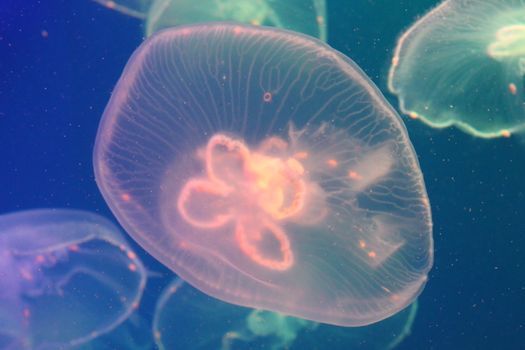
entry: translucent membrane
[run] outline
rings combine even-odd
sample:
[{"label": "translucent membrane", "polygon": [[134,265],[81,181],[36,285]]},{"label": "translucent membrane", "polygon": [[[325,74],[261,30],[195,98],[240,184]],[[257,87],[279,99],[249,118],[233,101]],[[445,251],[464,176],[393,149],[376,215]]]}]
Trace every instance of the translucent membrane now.
[{"label": "translucent membrane", "polygon": [[316,321],[349,326],[363,325],[381,320],[404,308],[414,300],[426,282],[433,255],[430,208],[418,162],[400,118],[370,81],[352,61],[313,38],[275,29],[229,24],[206,24],[163,31],[144,43],[131,58],[104,113],[96,140],[94,163],[97,182],[106,200],[122,225],[145,249],[184,279],[207,294],[232,303],[275,311]]},{"label": "translucent membrane", "polygon": [[326,42],[327,35],[326,0],[93,0],[106,7],[134,17],[145,19],[145,27],[146,37],[157,31],[178,25],[216,21],[227,21],[238,22],[255,25],[261,25],[278,27],[300,32],[317,37]]},{"label": "translucent membrane", "polygon": [[418,118],[431,126],[440,128],[454,125],[475,136],[484,138],[507,137],[514,133],[522,133],[525,128],[525,3],[521,0],[450,0],[444,2],[413,24],[399,39],[389,73],[389,90],[399,97],[401,111],[413,118]]},{"label": "translucent membrane", "polygon": [[32,210],[0,216],[0,343],[3,349],[62,349],[85,343],[111,330],[125,320],[139,303],[146,280],[145,269],[114,225],[100,217],[86,212],[69,210]]},{"label": "translucent membrane", "polygon": [[149,36],[158,30],[168,28],[177,25],[216,21],[230,21],[256,25],[263,25],[288,29],[315,36],[326,42],[327,33],[326,18],[326,5],[325,0],[201,0],[154,0],[147,17],[146,26],[146,35]]},{"label": "translucent membrane", "polygon": [[417,311],[417,301],[396,315],[373,325],[356,328],[345,328],[321,324],[268,311],[239,307],[219,301],[202,293],[177,278],[164,290],[157,303],[153,325],[153,333],[159,349],[204,350],[261,349],[276,350],[324,349],[343,350],[353,349],[370,350],[386,350],[393,349],[410,334]]}]

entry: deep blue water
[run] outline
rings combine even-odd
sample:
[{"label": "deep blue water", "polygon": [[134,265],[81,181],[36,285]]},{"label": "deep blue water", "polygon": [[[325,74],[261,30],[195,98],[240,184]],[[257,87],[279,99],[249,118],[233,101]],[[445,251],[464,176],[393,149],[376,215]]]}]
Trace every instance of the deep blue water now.
[{"label": "deep blue water", "polygon": [[[92,150],[99,119],[128,58],[142,40],[141,22],[109,10],[87,0],[39,1],[4,0],[0,9],[0,213],[43,207],[69,207],[97,212],[109,218],[113,217],[102,198],[94,181],[92,166]],[[419,312],[411,334],[398,349],[525,349],[525,143],[519,138],[488,140],[477,139],[454,129],[435,130],[403,117],[420,161],[432,207],[434,224],[435,262],[426,287],[419,299]],[[386,93],[386,74],[396,38],[415,18],[433,5],[434,1],[328,0],[329,44],[350,57],[372,78],[396,108],[398,100]],[[147,290],[144,309],[150,309],[160,288],[171,274],[135,245],[151,270],[162,274],[165,278],[155,277]]]}]

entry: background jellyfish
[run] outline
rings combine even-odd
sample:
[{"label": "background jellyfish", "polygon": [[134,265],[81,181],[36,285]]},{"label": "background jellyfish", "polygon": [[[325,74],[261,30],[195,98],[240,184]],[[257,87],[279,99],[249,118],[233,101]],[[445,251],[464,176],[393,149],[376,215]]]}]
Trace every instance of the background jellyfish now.
[{"label": "background jellyfish", "polygon": [[228,21],[241,22],[254,25],[261,25],[279,27],[305,33],[325,41],[327,33],[326,24],[326,7],[325,0],[255,0],[250,1],[240,0],[206,0],[197,2],[190,0],[155,0],[149,12],[146,24],[146,35],[150,35],[156,31],[176,25],[215,21]]},{"label": "background jellyfish", "polygon": [[347,328],[325,325],[272,312],[235,306],[219,301],[200,292],[179,279],[175,279],[164,291],[157,302],[153,326],[153,332],[159,349],[231,350],[236,349],[311,349],[318,348],[341,349],[386,350],[395,348],[410,332],[417,310],[417,301],[406,309],[392,317],[370,326],[355,328]]},{"label": "background jellyfish", "polygon": [[146,19],[145,29],[147,37],[159,30],[177,25],[216,21],[229,21],[240,22],[255,25],[261,25],[278,27],[305,33],[325,41],[327,36],[326,17],[326,7],[325,0],[198,0],[121,0],[116,2],[109,0],[94,0],[110,8],[115,9],[132,16]]},{"label": "background jellyfish", "polygon": [[384,319],[409,305],[423,289],[433,258],[430,208],[418,162],[401,120],[370,81],[352,61],[317,40],[294,33],[269,28],[227,24],[206,24],[163,31],[146,42],[135,52],[118,84],[101,120],[94,150],[94,165],[97,183],[109,206],[130,235],[152,255],[198,289],[224,301],[327,323],[350,326],[364,325]]},{"label": "background jellyfish", "polygon": [[506,137],[525,128],[525,97],[524,86],[525,64],[525,4],[520,0],[456,0],[444,2],[419,20],[400,37],[395,52],[389,74],[389,90],[399,96],[400,109],[411,117],[420,119],[431,126],[440,128],[454,125],[475,136],[487,138]]},{"label": "background jellyfish", "polygon": [[48,349],[67,348],[81,344],[113,329],[129,316],[140,300],[146,279],[146,274],[143,266],[114,225],[100,217],[86,212],[70,210],[32,210],[0,216],[0,315],[0,343],[3,349]]}]

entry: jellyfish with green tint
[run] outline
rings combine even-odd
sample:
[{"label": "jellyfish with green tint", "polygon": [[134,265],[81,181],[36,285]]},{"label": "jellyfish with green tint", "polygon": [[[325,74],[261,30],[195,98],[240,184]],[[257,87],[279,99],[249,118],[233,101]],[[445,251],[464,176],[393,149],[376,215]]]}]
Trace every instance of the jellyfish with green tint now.
[{"label": "jellyfish with green tint", "polygon": [[94,0],[106,6],[132,16],[146,19],[145,29],[147,37],[159,30],[177,25],[216,21],[228,21],[245,23],[255,25],[263,25],[283,28],[300,32],[313,36],[325,41],[327,36],[326,15],[326,5],[325,0],[200,0],[121,0],[117,1],[109,0]]},{"label": "jellyfish with green tint", "polygon": [[67,349],[86,343],[112,330],[127,319],[138,305],[146,282],[146,270],[117,228],[105,219],[87,212],[70,210],[30,210],[0,216],[0,348],[5,349]]},{"label": "jellyfish with green tint", "polygon": [[389,90],[398,95],[401,110],[410,117],[419,119],[433,127],[455,126],[472,135],[485,138],[504,137],[525,131],[525,3],[521,0],[447,0],[419,20],[400,37],[395,52],[389,74]]},{"label": "jellyfish with green tint", "polygon": [[205,0],[198,1],[192,0],[154,0],[146,22],[146,35],[150,35],[156,31],[176,25],[215,21],[227,21],[240,22],[255,25],[273,26],[301,32],[321,39],[325,42],[327,33],[326,24],[326,7],[325,0]]},{"label": "jellyfish with green tint", "polygon": [[386,350],[393,349],[410,334],[417,310],[417,301],[404,310],[392,317],[372,325],[356,328],[348,328],[325,325],[268,311],[239,307],[219,301],[200,292],[177,278],[162,293],[157,303],[153,323],[153,332],[158,349],[203,350],[264,349],[273,350],[325,349],[340,350],[354,349],[369,350]]}]

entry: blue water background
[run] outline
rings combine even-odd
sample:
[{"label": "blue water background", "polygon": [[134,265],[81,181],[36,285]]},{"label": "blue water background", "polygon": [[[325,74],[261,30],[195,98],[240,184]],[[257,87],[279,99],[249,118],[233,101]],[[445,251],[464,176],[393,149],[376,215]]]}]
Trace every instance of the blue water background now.
[{"label": "blue water background", "polygon": [[[109,10],[87,0],[36,1],[22,0],[3,0],[0,9],[0,213],[43,207],[69,207],[98,212],[109,218],[113,218],[94,182],[91,157],[94,140],[100,116],[129,56],[143,39],[140,21]],[[420,306],[412,334],[398,349],[525,349],[525,143],[518,137],[494,140],[476,139],[454,129],[435,130],[403,117],[421,164],[433,210],[435,248],[435,264],[429,276],[429,282],[419,299]],[[360,65],[397,108],[397,98],[386,93],[386,75],[396,38],[412,21],[436,2],[425,0],[328,0],[329,44],[350,57]],[[162,282],[153,280],[146,295],[146,305],[151,309]],[[170,273],[141,251],[141,256],[149,267],[169,279]]]}]

